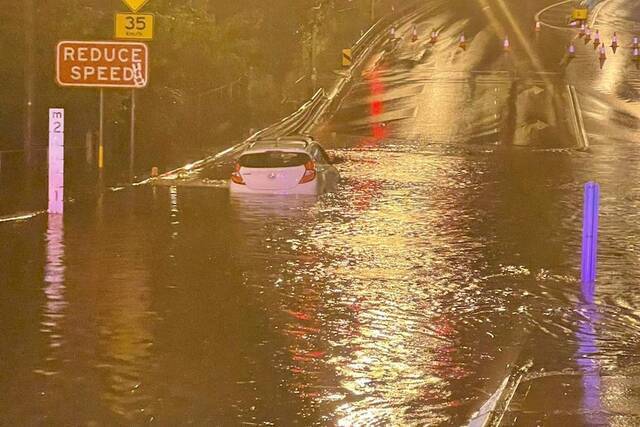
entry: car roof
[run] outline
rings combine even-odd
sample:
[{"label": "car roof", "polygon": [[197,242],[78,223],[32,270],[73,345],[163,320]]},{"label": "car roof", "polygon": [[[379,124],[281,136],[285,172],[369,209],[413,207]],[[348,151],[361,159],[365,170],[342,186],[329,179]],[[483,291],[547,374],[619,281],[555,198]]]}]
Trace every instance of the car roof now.
[{"label": "car roof", "polygon": [[311,137],[305,136],[287,136],[285,137],[281,137],[258,140],[252,143],[243,153],[244,154],[259,152],[272,151],[276,150],[281,151],[307,152],[309,147],[315,142]]}]

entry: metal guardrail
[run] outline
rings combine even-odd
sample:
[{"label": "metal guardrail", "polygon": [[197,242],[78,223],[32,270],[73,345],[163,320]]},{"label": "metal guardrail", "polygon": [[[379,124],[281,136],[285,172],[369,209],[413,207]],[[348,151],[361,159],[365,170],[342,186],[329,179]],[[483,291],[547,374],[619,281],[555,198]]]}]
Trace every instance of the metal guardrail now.
[{"label": "metal guardrail", "polygon": [[363,50],[366,46],[368,42],[374,38],[379,27],[381,25],[382,19],[380,19],[370,26],[367,31],[362,34],[361,36],[355,43],[352,47],[352,53],[355,57],[359,57]]}]

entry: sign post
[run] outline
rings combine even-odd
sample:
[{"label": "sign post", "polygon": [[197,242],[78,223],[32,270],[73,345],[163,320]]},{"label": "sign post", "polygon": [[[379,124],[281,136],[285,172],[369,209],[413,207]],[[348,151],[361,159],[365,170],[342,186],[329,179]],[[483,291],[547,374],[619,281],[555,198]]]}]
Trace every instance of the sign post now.
[{"label": "sign post", "polygon": [[[153,40],[154,15],[150,14],[136,14],[149,0],[122,0],[133,13],[117,13],[115,19],[115,39],[122,39]],[[129,176],[131,181],[134,181],[135,167],[135,115],[136,107],[135,90],[131,89],[131,109],[130,132],[130,143]]]},{"label": "sign post", "polygon": [[49,128],[48,173],[48,214],[63,214],[64,206],[64,109],[49,109]]},{"label": "sign post", "polygon": [[98,158],[99,175],[103,177],[104,159],[103,130],[104,116],[104,88],[132,88],[131,113],[131,132],[130,161],[129,170],[131,178],[133,178],[135,150],[135,99],[134,90],[146,87],[148,80],[148,48],[144,43],[136,42],[78,41],[62,41],[57,45],[56,81],[60,86],[83,87],[95,87],[100,88],[100,124]]},{"label": "sign post", "polygon": [[130,143],[129,176],[131,181],[133,182],[135,175],[135,120],[136,104],[135,91],[133,88],[131,91],[131,109],[130,132]]},{"label": "sign post", "polygon": [[99,184],[101,187],[103,183],[104,165],[104,89],[100,87],[99,104],[99,135],[98,158],[99,180]]}]

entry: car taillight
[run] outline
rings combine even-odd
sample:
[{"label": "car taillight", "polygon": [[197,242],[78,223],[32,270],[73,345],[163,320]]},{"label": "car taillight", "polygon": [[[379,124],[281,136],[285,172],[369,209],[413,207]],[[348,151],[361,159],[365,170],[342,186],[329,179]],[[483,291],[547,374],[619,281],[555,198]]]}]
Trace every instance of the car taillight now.
[{"label": "car taillight", "polygon": [[305,172],[299,183],[302,184],[307,183],[313,181],[316,177],[316,173],[315,164],[313,161],[309,161],[304,165],[305,167]]},{"label": "car taillight", "polygon": [[241,185],[245,185],[245,183],[241,175],[240,174],[240,169],[241,167],[239,163],[236,163],[234,172],[231,175],[231,179],[233,183]]}]

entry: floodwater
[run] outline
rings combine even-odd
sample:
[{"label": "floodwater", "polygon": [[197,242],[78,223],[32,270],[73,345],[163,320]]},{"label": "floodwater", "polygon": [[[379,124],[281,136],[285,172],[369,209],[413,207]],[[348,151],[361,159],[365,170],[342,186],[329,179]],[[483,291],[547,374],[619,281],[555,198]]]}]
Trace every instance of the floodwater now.
[{"label": "floodwater", "polygon": [[[442,26],[442,39],[433,48],[413,46],[408,39],[357,78],[332,118],[317,129],[317,134],[338,157],[343,180],[337,192],[312,198],[232,197],[225,188],[145,187],[105,193],[100,199],[70,202],[65,218],[40,216],[28,222],[0,224],[0,320],[0,423],[8,425],[100,425],[139,424],[180,425],[464,425],[511,378],[514,393],[498,395],[502,425],[640,425],[640,293],[636,292],[640,270],[640,159],[636,94],[640,80],[627,51],[610,58],[603,69],[583,45],[573,63],[562,64],[563,47],[574,33],[543,34],[537,43],[555,48],[537,58],[517,43],[509,57],[500,52],[496,24],[508,28],[509,10],[523,32],[542,1],[521,5],[489,0],[476,3],[467,19],[437,3],[417,21],[421,32]],[[596,179],[602,187],[598,282],[594,289],[579,283],[583,183]],[[567,118],[566,84],[576,85],[591,147],[579,152]],[[609,35],[613,24],[628,39],[619,9],[626,2],[614,0],[600,12],[600,28]],[[464,30],[471,39],[467,53],[455,49],[456,35]],[[532,41],[531,53],[542,49]],[[398,30],[410,32],[412,22]]]}]

